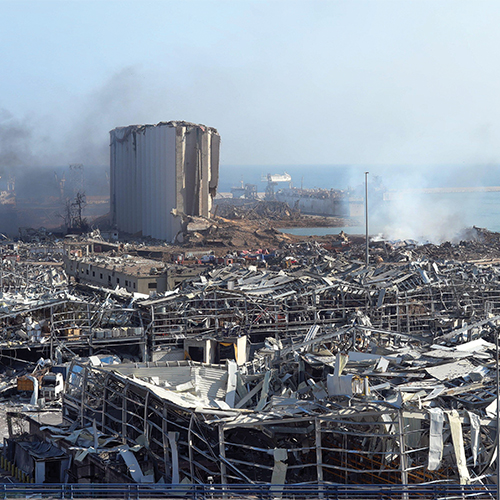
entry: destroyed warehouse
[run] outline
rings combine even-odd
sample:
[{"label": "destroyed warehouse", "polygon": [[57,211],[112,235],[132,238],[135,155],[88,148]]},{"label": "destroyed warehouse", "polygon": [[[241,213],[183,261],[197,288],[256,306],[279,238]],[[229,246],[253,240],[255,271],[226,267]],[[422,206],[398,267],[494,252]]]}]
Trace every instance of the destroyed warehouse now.
[{"label": "destroyed warehouse", "polygon": [[[4,397],[9,431],[0,459],[0,465],[21,481],[87,483],[279,485],[292,484],[330,485],[337,484],[421,485],[456,483],[478,486],[494,483],[497,458],[497,350],[500,321],[500,236],[474,228],[460,244],[420,245],[410,241],[372,241],[369,262],[364,263],[365,245],[362,238],[294,238],[277,232],[263,215],[253,225],[244,220],[235,225],[209,212],[218,181],[219,137],[215,129],[179,121],[152,125],[117,128],[111,131],[111,216],[118,230],[129,235],[128,241],[105,242],[98,232],[61,241],[45,235],[45,243],[3,244],[0,271],[0,359],[6,368],[0,375],[0,394]],[[264,214],[266,207],[254,206],[250,213]],[[151,238],[185,243],[182,248]],[[59,421],[44,418],[52,408]],[[301,217],[287,208],[287,217]]]},{"label": "destroyed warehouse", "polygon": [[[206,483],[261,484],[371,484],[492,483],[496,455],[496,347],[500,310],[500,253],[485,260],[467,258],[466,250],[476,244],[442,247],[379,243],[372,248],[372,257],[384,255],[384,261],[366,266],[356,257],[364,252],[361,244],[353,244],[340,254],[329,251],[318,243],[288,244],[275,251],[274,266],[258,270],[251,261],[229,265],[211,265],[173,290],[146,296],[127,291],[122,286],[108,288],[84,282],[69,285],[61,266],[46,266],[49,257],[60,262],[62,254],[44,255],[44,264],[26,263],[27,252],[20,245],[18,258],[3,263],[2,355],[14,357],[29,349],[54,361],[53,371],[64,367],[65,389],[62,398],[63,425],[44,425],[31,418],[28,425],[14,425],[3,456],[29,477],[54,480],[38,462],[59,462],[57,476],[68,482]],[[45,382],[32,382],[41,392],[30,401],[39,406]],[[100,258],[112,260],[133,250],[128,247]],[[9,416],[15,423],[28,418],[20,413]],[[461,261],[452,256],[462,252]]]}]

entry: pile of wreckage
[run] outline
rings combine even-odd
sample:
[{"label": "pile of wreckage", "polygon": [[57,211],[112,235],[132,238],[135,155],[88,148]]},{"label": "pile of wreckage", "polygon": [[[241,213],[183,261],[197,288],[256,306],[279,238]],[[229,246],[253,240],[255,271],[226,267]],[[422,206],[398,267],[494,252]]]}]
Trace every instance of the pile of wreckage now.
[{"label": "pile of wreckage", "polygon": [[[290,484],[294,483],[407,484],[447,483],[478,484],[494,482],[497,453],[496,349],[500,322],[500,269],[498,261],[468,262],[424,259],[368,265],[309,243],[298,248],[282,249],[282,258],[293,257],[298,265],[278,270],[234,265],[207,268],[205,273],[184,283],[181,288],[146,298],[133,298],[130,294],[81,286],[30,302],[28,291],[16,299],[4,293],[5,310],[0,317],[4,339],[24,345],[51,344],[53,357],[67,362],[62,407],[64,423],[58,426],[44,425],[25,415],[11,415],[11,419],[28,423],[16,425],[4,449],[4,457],[36,482],[56,477],[62,482],[217,483]],[[133,347],[141,346],[127,362],[117,363],[116,355]],[[85,344],[93,349],[88,356],[77,355]],[[108,352],[99,354],[99,339]]]},{"label": "pile of wreckage", "polygon": [[[6,403],[15,390],[22,394],[21,409],[38,408],[61,398],[63,423],[57,426],[23,410],[9,413],[9,434],[0,459],[21,471],[20,477],[32,482],[88,482],[282,484],[426,484],[439,483],[488,484],[495,481],[497,457],[497,344],[500,331],[500,262],[493,253],[488,259],[464,261],[431,258],[429,246],[381,243],[373,248],[373,263],[368,266],[356,259],[356,246],[341,254],[310,241],[301,244],[285,245],[274,254],[275,263],[263,269],[247,264],[208,266],[203,274],[187,280],[179,288],[150,297],[78,283],[70,284],[60,266],[3,259],[0,275],[0,359],[11,370],[2,374],[0,393]],[[452,245],[450,251],[471,256],[481,243]],[[20,361],[24,368],[13,371]]]},{"label": "pile of wreckage", "polygon": [[[113,464],[127,477],[126,465],[135,472],[133,480],[143,482],[234,483],[301,483],[400,484],[438,482],[480,483],[489,481],[496,456],[496,406],[493,376],[496,369],[493,344],[484,339],[497,329],[487,324],[459,330],[449,341],[477,329],[476,339],[465,343],[420,345],[408,336],[393,336],[370,327],[354,325],[326,333],[312,327],[302,342],[286,347],[271,337],[251,362],[238,366],[236,361],[228,360],[224,366],[186,361],[99,366],[74,360],[68,376],[63,409],[68,426],[51,430],[53,439],[70,442],[76,428],[94,436],[94,448],[83,447],[79,452],[99,456],[104,460],[100,470],[105,471]],[[130,468],[131,462],[141,466]]]},{"label": "pile of wreckage", "polygon": [[292,208],[285,202],[275,201],[252,200],[216,199],[216,213],[218,217],[229,219],[264,220],[262,219],[279,221],[286,220],[295,220],[301,218],[300,209]]}]

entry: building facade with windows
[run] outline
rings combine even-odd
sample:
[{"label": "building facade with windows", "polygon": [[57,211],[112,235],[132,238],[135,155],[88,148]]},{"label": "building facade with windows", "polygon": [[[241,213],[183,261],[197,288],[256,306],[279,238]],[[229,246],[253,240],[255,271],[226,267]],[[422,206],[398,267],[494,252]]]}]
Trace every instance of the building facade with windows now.
[{"label": "building facade with windows", "polygon": [[67,252],[64,258],[64,267],[67,275],[79,282],[112,289],[121,288],[133,293],[135,292],[149,295],[153,291],[159,293],[178,288],[184,280],[200,275],[203,270],[203,266],[185,266],[173,264],[165,264],[159,261],[133,256],[106,256],[93,254],[83,255]]},{"label": "building facade with windows", "polygon": [[113,289],[117,287],[125,289],[129,292],[148,294],[152,292],[163,292],[167,290],[167,274],[165,266],[160,262],[148,259],[127,256],[113,257],[98,257],[92,254],[91,256],[75,257],[65,256],[65,272],[77,281],[94,285]]}]

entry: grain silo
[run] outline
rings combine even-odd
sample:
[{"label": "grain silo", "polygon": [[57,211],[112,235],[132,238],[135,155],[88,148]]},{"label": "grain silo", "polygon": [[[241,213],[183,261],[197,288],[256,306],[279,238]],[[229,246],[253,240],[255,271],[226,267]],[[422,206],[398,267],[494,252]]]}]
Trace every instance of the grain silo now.
[{"label": "grain silo", "polygon": [[119,231],[172,241],[181,229],[182,214],[197,216],[208,217],[216,191],[218,180],[220,137],[216,129],[186,122],[160,122],[155,125],[138,125],[115,128],[110,133],[111,213],[112,221]]}]

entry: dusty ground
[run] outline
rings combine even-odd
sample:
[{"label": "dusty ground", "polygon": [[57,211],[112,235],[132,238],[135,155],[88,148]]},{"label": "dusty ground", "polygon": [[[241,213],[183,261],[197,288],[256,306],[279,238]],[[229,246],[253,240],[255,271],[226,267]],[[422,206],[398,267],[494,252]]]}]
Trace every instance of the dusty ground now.
[{"label": "dusty ground", "polygon": [[357,225],[361,222],[356,219],[349,217],[344,218],[342,217],[318,216],[303,214],[300,210],[291,208],[287,203],[283,202],[273,201],[237,200],[237,205],[233,199],[227,200],[218,200],[213,213],[214,218],[220,217],[231,220],[248,221],[253,220],[273,222],[275,227],[339,227],[353,225]]},{"label": "dusty ground", "polygon": [[[276,248],[287,243],[297,243],[305,240],[309,240],[313,237],[294,235],[282,232],[281,228],[300,227],[332,227],[332,234],[337,233],[333,228],[359,224],[358,220],[345,218],[305,216],[300,215],[294,218],[272,218],[266,217],[255,219],[229,219],[217,216],[208,230],[190,233],[184,238],[183,248],[204,247],[212,247],[218,254],[217,249],[247,250],[259,248]],[[314,236],[315,241],[328,242],[332,241],[332,236],[324,236],[320,237]]]},{"label": "dusty ground", "polygon": [[[357,224],[355,220],[349,219],[305,216],[295,219],[280,219],[276,220],[267,218],[257,219],[239,219],[233,220],[220,217],[216,217],[209,222],[206,229],[186,233],[183,237],[183,242],[171,245],[152,239],[128,239],[134,249],[147,249],[154,253],[161,254],[170,254],[210,252],[217,256],[224,256],[230,253],[244,250],[269,249],[276,249],[288,244],[314,240],[320,243],[330,244],[341,230],[334,228]],[[331,235],[323,236],[302,236],[285,233],[280,229],[291,227],[332,227]],[[363,237],[350,236],[350,241],[356,241]],[[126,251],[133,254],[132,247]],[[160,256],[151,254],[152,259]]]},{"label": "dusty ground", "polygon": [[[280,231],[274,221],[234,221],[218,218],[208,230],[188,235],[184,244],[173,246],[169,245],[148,247],[156,250],[164,255],[163,260],[168,260],[176,254],[187,254],[191,252],[196,255],[203,253],[212,253],[216,256],[223,256],[245,250],[250,251],[261,249],[273,250],[286,248],[294,254],[293,247],[299,247],[301,243],[315,242],[328,249],[335,247],[340,239],[332,227],[332,235],[322,236],[303,236],[287,234]],[[412,241],[390,242],[370,242],[370,258],[373,263],[386,262],[407,261],[413,259],[451,260],[472,262],[477,261],[489,262],[500,259],[500,233],[494,233],[478,228],[472,228],[464,234],[462,241],[420,245]],[[365,235],[348,235],[349,245],[341,248],[346,258],[365,261]]]},{"label": "dusty ground", "polygon": [[[223,256],[232,251],[257,249],[262,248],[278,248],[288,243],[295,243],[312,239],[308,236],[298,236],[284,233],[279,229],[286,228],[327,227],[332,228],[332,234],[336,234],[335,228],[361,225],[360,221],[355,218],[329,217],[305,215],[296,210],[290,208],[286,203],[278,202],[261,201],[235,205],[231,203],[217,205],[212,219],[202,219],[207,227],[197,230],[191,230],[182,235],[174,245],[169,245],[157,240],[140,238],[140,235],[128,235],[124,240],[128,241],[134,246],[148,247],[152,252],[165,253],[182,253],[189,249],[213,251],[215,255]],[[109,229],[109,214],[97,220],[93,221],[93,225],[102,229]],[[315,237],[318,242],[331,242],[332,236]]]},{"label": "dusty ground", "polygon": [[[359,221],[353,218],[329,217],[305,215],[299,211],[291,208],[285,203],[274,201],[260,201],[244,200],[241,204],[223,203],[216,206],[210,227],[203,231],[192,231],[184,235],[183,247],[211,247],[215,249],[224,249],[247,250],[261,248],[276,248],[287,243],[295,243],[310,238],[282,233],[281,228],[310,227],[338,227],[358,225]],[[322,238],[326,241],[333,239],[329,236]]]}]

